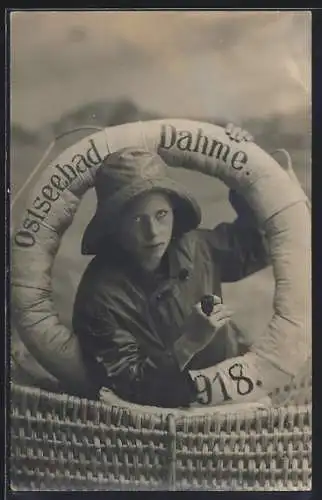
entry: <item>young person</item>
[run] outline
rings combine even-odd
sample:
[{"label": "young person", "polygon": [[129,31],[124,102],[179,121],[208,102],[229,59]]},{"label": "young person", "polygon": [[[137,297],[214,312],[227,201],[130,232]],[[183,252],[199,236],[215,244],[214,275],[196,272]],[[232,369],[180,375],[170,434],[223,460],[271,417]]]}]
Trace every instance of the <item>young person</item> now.
[{"label": "young person", "polygon": [[[267,266],[268,258],[263,240],[251,211],[241,197],[230,189],[229,198],[238,215],[233,224],[221,223],[212,230],[200,229],[201,213],[199,205],[190,193],[167,176],[167,168],[160,156],[136,148],[125,148],[110,155],[105,159],[96,177],[97,210],[83,236],[82,253],[95,256],[86,269],[78,289],[73,310],[73,328],[79,338],[93,384],[98,389],[106,386],[121,398],[135,403],[171,407],[188,406],[196,397],[196,390],[188,370],[204,368],[245,352],[230,311],[222,302],[221,283],[239,280]],[[214,296],[213,310],[207,315],[202,310],[200,301],[205,294]]]}]

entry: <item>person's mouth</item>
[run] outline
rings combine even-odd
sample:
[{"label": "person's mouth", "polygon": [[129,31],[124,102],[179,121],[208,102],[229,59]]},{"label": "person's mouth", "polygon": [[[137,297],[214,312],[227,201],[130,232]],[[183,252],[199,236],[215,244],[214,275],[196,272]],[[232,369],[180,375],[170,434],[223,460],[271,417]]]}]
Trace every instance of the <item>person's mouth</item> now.
[{"label": "person's mouth", "polygon": [[150,249],[156,249],[161,247],[164,246],[164,243],[162,242],[158,243],[153,243],[145,245],[145,248]]}]

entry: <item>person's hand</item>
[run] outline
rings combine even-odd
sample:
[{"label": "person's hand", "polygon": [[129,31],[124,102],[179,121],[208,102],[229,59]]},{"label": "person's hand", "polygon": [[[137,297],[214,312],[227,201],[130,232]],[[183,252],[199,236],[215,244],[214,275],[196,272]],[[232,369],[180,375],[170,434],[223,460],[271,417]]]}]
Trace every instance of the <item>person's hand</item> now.
[{"label": "person's hand", "polygon": [[221,303],[221,299],[214,295],[213,300],[214,305],[211,312],[211,307],[207,314],[203,313],[201,302],[195,305],[182,328],[182,334],[174,345],[174,354],[181,370],[185,368],[194,356],[204,349],[211,341],[222,327],[230,320],[232,313],[226,306]]},{"label": "person's hand", "polygon": [[226,134],[230,137],[230,139],[235,141],[238,142],[244,142],[242,141],[249,142],[253,142],[254,139],[252,135],[247,131],[238,126],[237,126],[232,123],[228,123],[225,129]]},{"label": "person's hand", "polygon": [[191,313],[187,319],[183,327],[183,335],[187,341],[193,345],[196,352],[204,349],[214,337],[220,328],[222,328],[230,319],[232,315],[232,311],[227,308],[221,301],[219,297],[213,295],[214,303],[212,311],[207,316],[202,310],[201,302],[195,305]]}]

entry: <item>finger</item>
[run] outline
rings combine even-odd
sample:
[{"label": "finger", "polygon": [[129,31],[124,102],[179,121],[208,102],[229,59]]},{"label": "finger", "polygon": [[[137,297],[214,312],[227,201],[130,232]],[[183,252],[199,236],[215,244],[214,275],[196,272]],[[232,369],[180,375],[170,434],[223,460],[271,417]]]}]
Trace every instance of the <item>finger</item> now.
[{"label": "finger", "polygon": [[227,308],[222,304],[216,304],[213,309],[210,316],[216,315],[217,314],[223,310]]},{"label": "finger", "polygon": [[246,140],[246,141],[250,142],[254,142],[254,138],[252,134],[248,133],[247,133],[245,138]]},{"label": "finger", "polygon": [[225,131],[227,135],[231,135],[232,132],[234,128],[234,124],[231,122],[230,122],[226,125],[225,130]]},{"label": "finger", "polygon": [[220,328],[224,327],[222,326],[228,326],[226,325],[230,322],[230,318],[222,318],[216,321],[212,321],[211,324],[211,331],[214,329],[216,331]]},{"label": "finger", "polygon": [[236,128],[233,134],[235,139],[237,142],[246,141],[253,141],[254,139],[252,135],[246,130],[245,130],[240,127]]},{"label": "finger", "polygon": [[242,137],[242,133],[243,133],[242,129],[239,127],[235,127],[233,131],[231,133],[231,139],[237,141],[238,143],[240,139],[238,138]]},{"label": "finger", "polygon": [[214,299],[214,305],[219,304],[223,303],[222,302],[222,299],[218,296],[217,295],[213,295]]},{"label": "finger", "polygon": [[239,142],[246,141],[246,135],[244,131],[242,130],[239,132],[238,133],[236,137],[236,141]]},{"label": "finger", "polygon": [[224,310],[231,311],[231,309],[225,305],[221,303],[220,304],[216,304],[213,309],[212,314],[215,314],[219,312]]},{"label": "finger", "polygon": [[232,311],[226,309],[224,310],[219,311],[211,316],[210,317],[211,321],[213,322],[217,322],[221,320],[231,318],[233,314]]},{"label": "finger", "polygon": [[225,318],[220,320],[214,325],[216,330],[217,331],[222,328],[226,326],[228,318]]},{"label": "finger", "polygon": [[201,302],[199,302],[193,306],[193,309],[197,310],[195,311],[202,314],[203,314],[201,304]]},{"label": "finger", "polygon": [[204,313],[200,302],[194,306],[194,308],[197,314],[204,318],[208,318],[211,316],[209,316]]},{"label": "finger", "polygon": [[213,317],[216,321],[218,321],[224,319],[231,318],[233,316],[233,312],[229,310],[224,310],[219,312]]},{"label": "finger", "polygon": [[246,131],[242,129],[240,129],[237,134],[236,140],[239,142],[243,141],[247,141],[248,140],[248,136],[250,136],[250,134]]}]

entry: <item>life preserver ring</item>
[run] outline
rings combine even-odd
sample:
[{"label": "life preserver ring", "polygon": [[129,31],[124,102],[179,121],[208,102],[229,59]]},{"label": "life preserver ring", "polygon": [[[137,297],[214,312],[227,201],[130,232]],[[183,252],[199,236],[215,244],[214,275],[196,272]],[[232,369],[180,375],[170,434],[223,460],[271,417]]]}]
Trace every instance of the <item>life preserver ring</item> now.
[{"label": "life preserver ring", "polygon": [[[311,354],[311,220],[304,192],[289,177],[272,157],[253,143],[237,143],[229,139],[223,128],[210,124],[178,119],[169,119],[133,123],[107,128],[85,138],[66,150],[46,168],[32,192],[19,226],[15,231],[12,243],[12,310],[14,323],[22,340],[39,364],[56,379],[68,381],[71,387],[87,386],[87,378],[77,337],[60,322],[52,298],[51,269],[63,235],[72,222],[80,202],[86,191],[93,186],[95,174],[105,156],[125,146],[145,147],[160,154],[169,166],[193,169],[219,179],[242,194],[253,209],[259,222],[265,229],[269,243],[275,281],[274,314],[265,331],[260,334],[249,353],[242,357],[226,361],[218,367],[191,373],[201,386],[208,380],[223,382],[229,390],[229,398],[234,401],[246,397],[260,385],[262,390],[269,391],[276,382],[268,373],[273,369],[288,376],[293,376]],[[206,404],[217,404],[223,395],[212,388]]]}]

